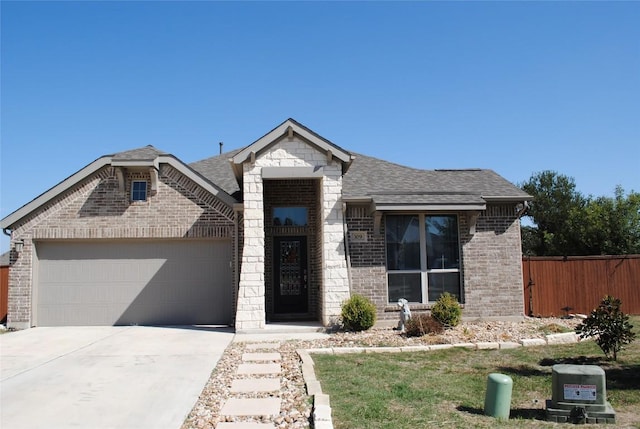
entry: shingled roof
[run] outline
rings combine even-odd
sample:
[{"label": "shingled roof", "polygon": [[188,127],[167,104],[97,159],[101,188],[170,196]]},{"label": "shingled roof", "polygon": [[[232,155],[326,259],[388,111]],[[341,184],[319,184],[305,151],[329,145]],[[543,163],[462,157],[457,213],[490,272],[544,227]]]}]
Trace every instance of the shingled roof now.
[{"label": "shingled roof", "polygon": [[121,160],[152,160],[161,155],[167,155],[167,153],[157,149],[151,145],[147,145],[147,146],[114,154],[112,156],[112,160],[120,161]]},{"label": "shingled roof", "polygon": [[[347,201],[370,200],[381,206],[402,205],[482,205],[489,201],[520,201],[531,199],[530,196],[493,171],[485,169],[449,170],[419,170],[360,154],[354,154],[355,158],[343,179],[343,197]],[[228,160],[243,149],[239,149],[189,164],[189,166],[238,200],[241,191]]]},{"label": "shingled roof", "polygon": [[[158,168],[159,163],[167,163],[226,203],[231,205],[239,200],[229,195],[208,176],[204,176],[195,170],[189,167],[173,155],[159,150],[150,145],[144,147],[109,155],[102,156],[57,184],[7,216],[0,220],[0,227],[5,228],[10,228],[21,219],[44,205],[51,200],[97,172],[102,168],[109,166],[131,168]],[[224,170],[232,171],[227,161]]]},{"label": "shingled roof", "polygon": [[377,204],[388,205],[404,204],[415,205],[480,204],[490,201],[523,201],[532,197],[490,169],[441,170],[423,170],[407,167],[357,153],[350,169],[343,178],[343,196],[346,201],[370,198]]},{"label": "shingled roof", "polygon": [[229,160],[243,149],[243,148],[228,152],[189,164],[191,168],[218,186],[228,194],[232,196],[239,201],[241,197],[241,190],[234,174]]}]

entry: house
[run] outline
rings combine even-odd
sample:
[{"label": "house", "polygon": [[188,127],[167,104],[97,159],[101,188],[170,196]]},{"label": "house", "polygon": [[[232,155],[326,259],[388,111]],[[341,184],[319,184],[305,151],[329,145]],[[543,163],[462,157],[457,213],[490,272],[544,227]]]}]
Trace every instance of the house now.
[{"label": "house", "polygon": [[149,146],[99,158],[0,221],[4,232],[12,235],[8,325],[17,328],[64,325],[184,324],[234,324],[237,330],[258,329],[273,321],[310,320],[328,326],[337,322],[342,302],[355,292],[366,296],[376,304],[380,321],[398,320],[397,299],[408,298],[413,311],[426,310],[444,291],[455,294],[463,306],[463,316],[470,318],[509,318],[523,315],[521,252],[519,214],[531,197],[491,170],[418,170],[347,151],[290,118],[247,147],[187,165],[175,156]]}]

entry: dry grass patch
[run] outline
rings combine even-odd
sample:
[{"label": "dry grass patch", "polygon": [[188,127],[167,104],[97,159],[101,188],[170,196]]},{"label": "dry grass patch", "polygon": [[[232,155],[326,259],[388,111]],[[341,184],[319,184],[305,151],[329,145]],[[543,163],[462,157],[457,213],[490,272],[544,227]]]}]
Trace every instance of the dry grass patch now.
[{"label": "dry grass patch", "polygon": [[[568,345],[506,350],[485,350],[479,351],[455,348],[440,351],[386,354],[332,355],[315,355],[316,372],[325,392],[331,395],[335,429],[414,429],[418,427],[469,427],[488,428],[499,427],[550,428],[559,426],[545,421],[545,401],[551,398],[551,366],[557,363],[593,364],[602,366],[607,375],[607,391],[609,400],[618,414],[617,427],[640,427],[640,343],[636,341],[620,354],[617,362],[607,360],[595,343],[590,342]],[[511,376],[514,382],[510,419],[504,423],[483,415],[483,409],[487,375],[493,371]],[[632,322],[638,331],[640,318],[636,317]]]}]

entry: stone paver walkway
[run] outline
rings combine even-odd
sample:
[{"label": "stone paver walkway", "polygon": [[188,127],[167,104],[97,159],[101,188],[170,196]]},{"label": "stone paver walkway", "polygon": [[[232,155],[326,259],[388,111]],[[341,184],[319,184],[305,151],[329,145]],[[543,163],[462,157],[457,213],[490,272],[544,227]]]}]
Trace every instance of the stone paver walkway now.
[{"label": "stone paver walkway", "polygon": [[[280,345],[279,343],[250,343],[245,346],[246,351],[242,356],[242,363],[238,367],[236,374],[237,378],[232,381],[231,390],[232,396],[223,405],[220,413],[222,417],[242,418],[247,417],[277,416],[280,412],[282,401],[280,397],[260,397],[260,394],[275,392],[274,395],[279,395],[280,387],[280,375],[282,371],[281,363],[281,354],[277,351]],[[271,423],[233,421],[217,423],[216,429],[275,429],[275,425]]]}]

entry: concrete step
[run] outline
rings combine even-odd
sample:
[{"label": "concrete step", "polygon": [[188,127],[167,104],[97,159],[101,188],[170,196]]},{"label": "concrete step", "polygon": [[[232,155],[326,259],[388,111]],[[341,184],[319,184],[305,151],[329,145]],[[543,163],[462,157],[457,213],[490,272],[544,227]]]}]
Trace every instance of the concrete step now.
[{"label": "concrete step", "polygon": [[278,363],[245,363],[238,366],[237,374],[242,375],[256,375],[279,374],[281,371],[281,365]]},{"label": "concrete step", "polygon": [[265,334],[288,333],[326,333],[327,329],[323,325],[318,322],[275,322],[271,323],[267,323],[264,328],[254,329],[237,330],[236,334]]},{"label": "concrete step", "polygon": [[257,361],[267,361],[276,362],[281,360],[281,354],[277,352],[265,353],[262,352],[258,353],[244,353],[242,356],[242,361],[246,362]]},{"label": "concrete step", "polygon": [[229,398],[224,404],[220,412],[220,415],[225,416],[275,416],[279,415],[281,406],[281,398]]},{"label": "concrete step", "polygon": [[252,378],[248,379],[239,379],[233,380],[230,391],[234,393],[270,392],[279,391],[281,386],[280,385],[280,378]]},{"label": "concrete step", "polygon": [[280,343],[275,343],[271,342],[273,343],[250,343],[245,346],[246,350],[275,350],[279,349],[280,345]]},{"label": "concrete step", "polygon": [[216,429],[274,429],[277,427],[272,423],[245,422],[221,422],[216,425]]}]

